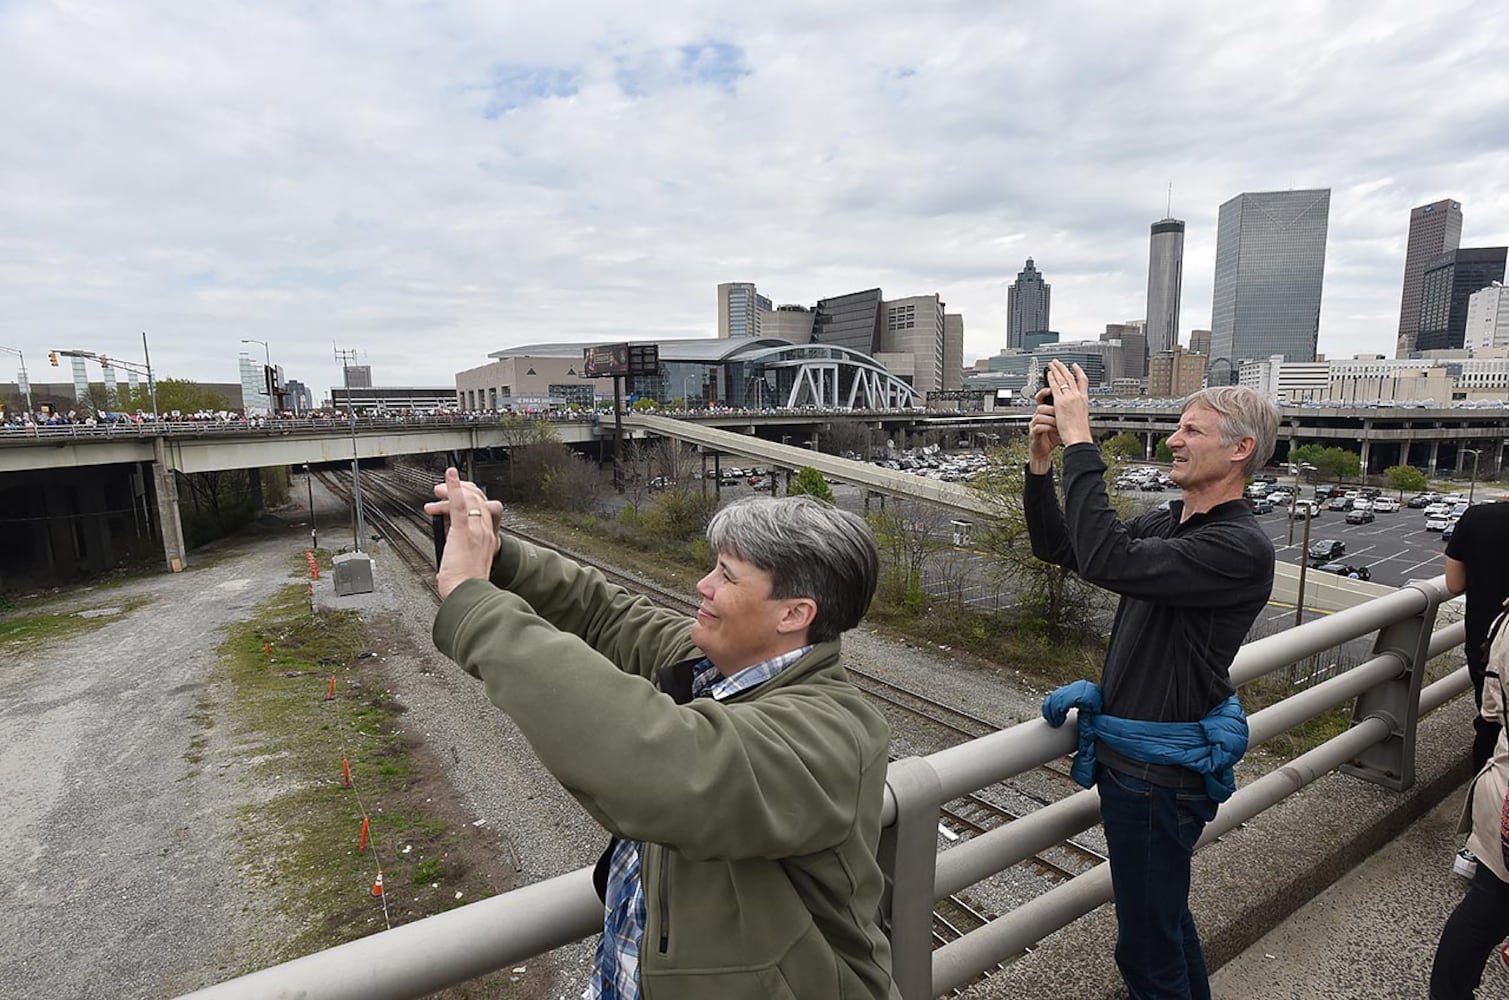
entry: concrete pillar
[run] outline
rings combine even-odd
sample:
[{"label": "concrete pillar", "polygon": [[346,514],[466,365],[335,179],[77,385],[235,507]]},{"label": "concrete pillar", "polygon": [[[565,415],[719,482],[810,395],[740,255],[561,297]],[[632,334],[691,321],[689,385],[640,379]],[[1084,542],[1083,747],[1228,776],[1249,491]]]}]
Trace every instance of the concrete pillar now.
[{"label": "concrete pillar", "polygon": [[1502,475],[1506,442],[1502,439],[1497,442],[1494,450],[1493,473],[1496,478]]},{"label": "concrete pillar", "polygon": [[1365,480],[1369,473],[1370,445],[1370,440],[1368,436],[1367,423],[1364,422],[1363,434],[1361,440],[1360,463],[1362,476]]},{"label": "concrete pillar", "polygon": [[157,437],[154,442],[155,460],[153,464],[153,474],[159,521],[167,569],[172,572],[180,572],[186,566],[186,552],[179,509],[175,473],[168,463],[164,437]]},{"label": "concrete pillar", "polygon": [[1439,440],[1432,440],[1430,448],[1428,464],[1428,475],[1435,476],[1438,472]]},{"label": "concrete pillar", "polygon": [[107,571],[115,565],[105,492],[104,475],[98,470],[91,470],[92,474],[88,475],[77,487],[79,512],[84,550],[82,554],[85,564],[90,572],[98,573]]},{"label": "concrete pillar", "polygon": [[1408,460],[1410,441],[1408,438],[1403,438],[1400,444],[1400,454],[1398,464],[1402,466],[1410,465]]},{"label": "concrete pillar", "polygon": [[265,503],[263,495],[263,488],[261,467],[248,468],[248,491],[252,499],[254,513],[261,513],[265,508]]}]

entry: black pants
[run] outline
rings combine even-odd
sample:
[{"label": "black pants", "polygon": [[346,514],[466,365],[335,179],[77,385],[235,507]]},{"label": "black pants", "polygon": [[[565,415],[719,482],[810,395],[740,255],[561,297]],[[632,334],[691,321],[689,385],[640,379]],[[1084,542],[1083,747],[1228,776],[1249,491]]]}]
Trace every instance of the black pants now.
[{"label": "black pants", "polygon": [[1430,982],[1430,1000],[1471,1000],[1481,980],[1485,963],[1492,952],[1509,934],[1509,885],[1497,878],[1487,865],[1480,862],[1465,896],[1452,913],[1444,926],[1434,959]]}]

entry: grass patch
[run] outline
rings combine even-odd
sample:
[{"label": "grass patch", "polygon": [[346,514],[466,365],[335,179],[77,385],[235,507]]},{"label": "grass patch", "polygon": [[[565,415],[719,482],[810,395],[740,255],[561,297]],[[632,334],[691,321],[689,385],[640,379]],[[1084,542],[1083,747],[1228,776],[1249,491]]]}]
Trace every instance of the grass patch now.
[{"label": "grass patch", "polygon": [[[259,804],[242,809],[238,858],[256,887],[276,891],[291,932],[281,941],[275,960],[288,960],[480,899],[505,889],[491,838],[436,805],[449,791],[437,762],[401,732],[398,722],[405,709],[384,688],[379,660],[369,650],[369,629],[354,611],[310,611],[304,582],[281,587],[251,620],[231,626],[219,650],[221,672],[233,687],[232,704],[220,707],[218,717],[235,719],[231,738],[263,793]],[[506,972],[474,981],[448,996],[517,996]],[[358,852],[364,807],[369,823],[369,852]],[[379,863],[386,888],[382,899],[371,894]],[[353,788],[344,787],[342,762],[349,759]],[[190,757],[204,754],[204,742],[193,741]],[[336,679],[334,700],[325,700],[332,674]],[[203,710],[196,716],[206,728],[212,723]],[[302,551],[296,566],[308,573]]]},{"label": "grass patch", "polygon": [[30,652],[45,645],[51,645],[95,630],[123,618],[133,611],[152,602],[154,597],[137,597],[117,602],[101,601],[90,606],[67,612],[49,612],[28,614],[23,611],[13,612],[0,622],[0,652],[9,657]]}]

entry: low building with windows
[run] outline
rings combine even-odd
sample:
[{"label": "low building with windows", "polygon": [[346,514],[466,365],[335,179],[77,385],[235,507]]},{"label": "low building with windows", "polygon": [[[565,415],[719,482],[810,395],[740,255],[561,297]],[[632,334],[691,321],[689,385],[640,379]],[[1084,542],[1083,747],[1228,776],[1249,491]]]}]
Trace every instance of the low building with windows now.
[{"label": "low building with windows", "polygon": [[[628,399],[650,398],[664,406],[754,408],[830,407],[834,408],[891,409],[918,406],[922,398],[908,381],[862,352],[838,345],[792,343],[769,336],[657,341],[659,367],[655,374],[624,377],[624,392]],[[517,399],[548,400],[550,405],[585,404],[589,392],[595,402],[612,401],[613,379],[585,377],[584,351],[598,343],[560,343],[522,346],[493,353],[489,364],[457,373],[454,399],[462,409],[496,411],[517,409]]]}]

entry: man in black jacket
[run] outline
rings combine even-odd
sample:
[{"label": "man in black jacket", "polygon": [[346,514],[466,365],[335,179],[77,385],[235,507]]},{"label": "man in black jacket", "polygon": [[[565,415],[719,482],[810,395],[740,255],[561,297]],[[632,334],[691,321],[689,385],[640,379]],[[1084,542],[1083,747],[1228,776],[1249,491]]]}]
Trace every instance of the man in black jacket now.
[{"label": "man in black jacket", "polygon": [[[1268,462],[1280,419],[1274,403],[1249,388],[1209,388],[1187,398],[1177,431],[1167,441],[1174,455],[1171,477],[1183,498],[1122,523],[1110,503],[1102,476],[1106,467],[1091,435],[1085,374],[1053,360],[1031,424],[1024,507],[1035,556],[1078,572],[1083,578],[1120,595],[1100,684],[1101,716],[1166,724],[1170,734],[1198,729],[1202,719],[1236,710],[1228,669],[1251,624],[1270,598],[1275,551],[1242,496],[1246,478]],[[1132,756],[1124,743],[1115,748],[1103,737],[1094,749],[1118,921],[1117,962],[1133,998],[1209,998],[1208,973],[1188,905],[1190,862],[1195,842],[1218,808],[1203,772]],[[1063,447],[1064,504],[1059,506],[1052,477],[1052,452]]]}]

